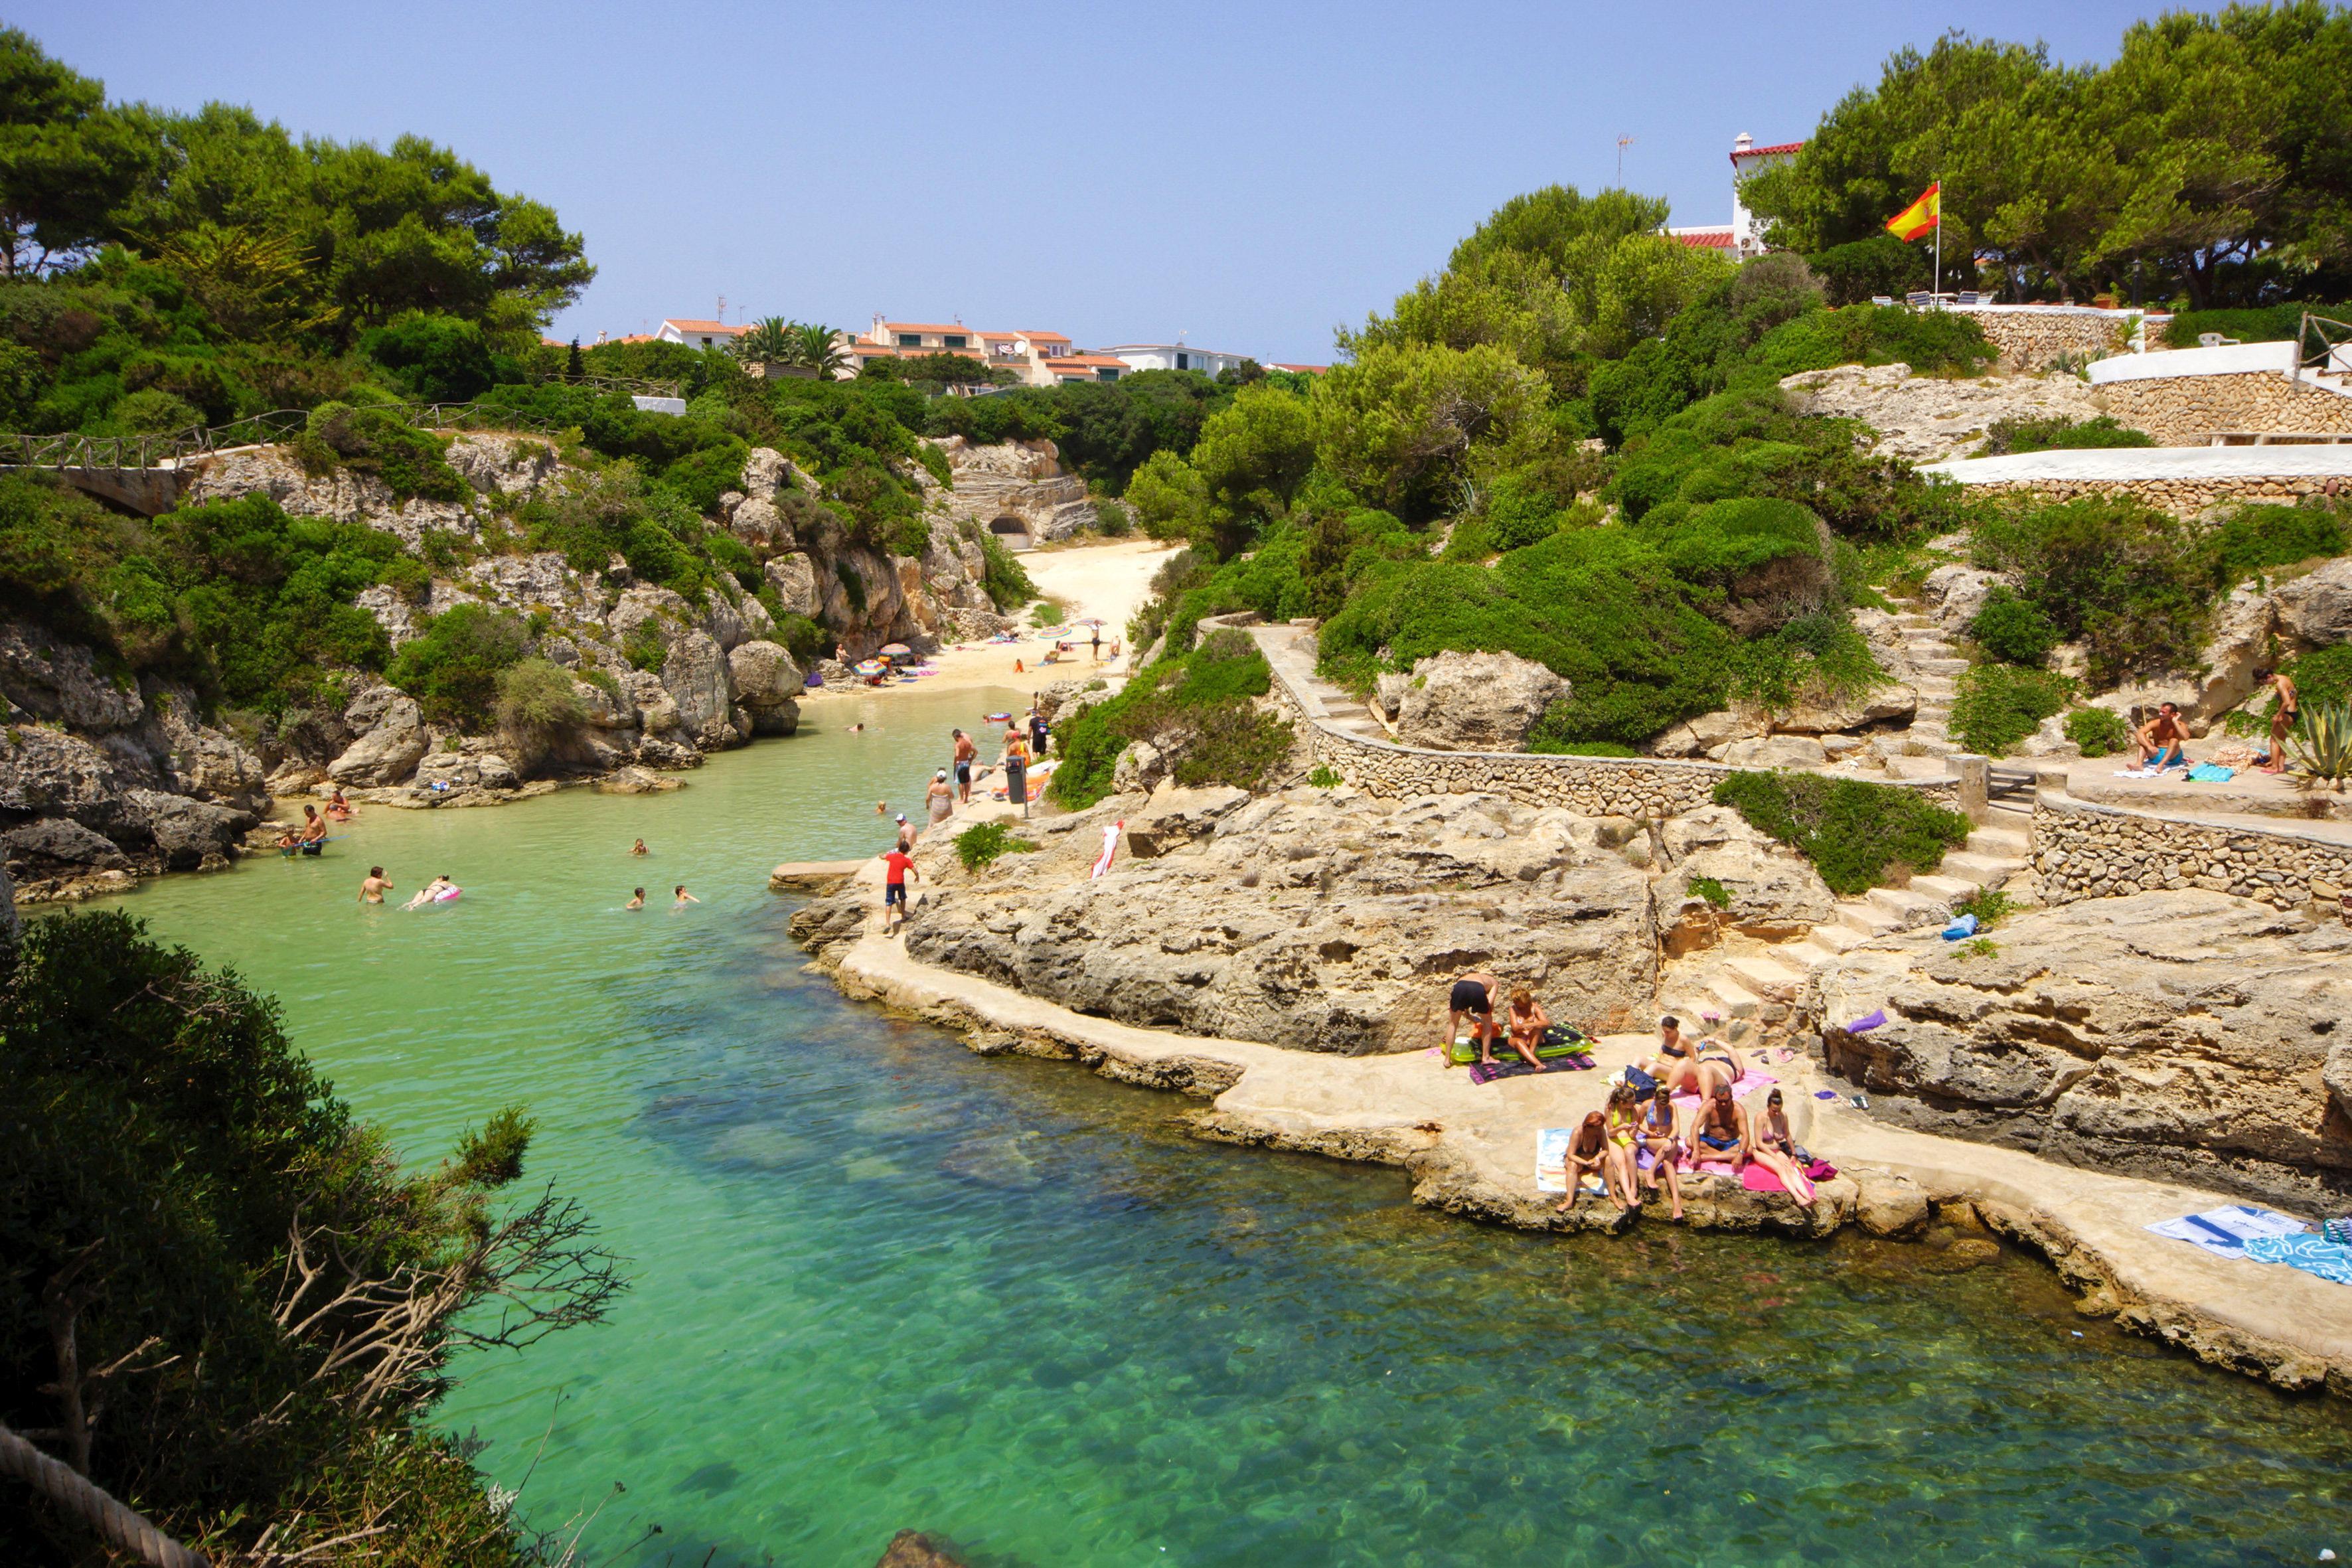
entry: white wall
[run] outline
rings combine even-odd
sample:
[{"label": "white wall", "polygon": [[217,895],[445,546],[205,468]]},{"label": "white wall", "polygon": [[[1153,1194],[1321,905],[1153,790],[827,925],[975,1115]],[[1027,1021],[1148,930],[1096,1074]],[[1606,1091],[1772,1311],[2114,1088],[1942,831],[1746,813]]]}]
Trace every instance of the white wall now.
[{"label": "white wall", "polygon": [[2093,385],[2144,379],[2260,373],[2289,374],[2295,365],[2295,344],[2288,340],[2201,348],[2158,351],[2116,356],[2095,362],[2087,369]]}]

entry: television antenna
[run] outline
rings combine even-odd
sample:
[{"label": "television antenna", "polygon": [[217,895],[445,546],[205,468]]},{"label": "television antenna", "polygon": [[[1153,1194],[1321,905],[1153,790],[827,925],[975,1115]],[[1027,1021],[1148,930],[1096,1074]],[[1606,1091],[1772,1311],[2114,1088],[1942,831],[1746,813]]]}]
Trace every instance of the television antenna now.
[{"label": "television antenna", "polygon": [[1617,152],[1617,178],[1622,184],[1623,175],[1623,167],[1625,149],[1635,142],[1635,138],[1630,134],[1622,134],[1616,139]]}]

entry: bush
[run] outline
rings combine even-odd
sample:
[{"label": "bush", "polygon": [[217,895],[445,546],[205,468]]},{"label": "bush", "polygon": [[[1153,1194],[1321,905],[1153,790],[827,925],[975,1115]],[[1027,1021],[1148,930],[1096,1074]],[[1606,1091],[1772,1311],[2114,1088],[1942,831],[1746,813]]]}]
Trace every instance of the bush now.
[{"label": "bush", "polygon": [[1969,636],[1997,660],[2021,666],[2041,668],[2060,639],[2057,629],[2036,605],[2017,596],[2008,586],[1996,584],[1989,593],[1979,613],[1969,621]]},{"label": "bush", "polygon": [[1222,784],[1255,790],[1287,758],[1295,738],[1290,723],[1257,709],[1255,700],[1271,689],[1271,669],[1245,633],[1228,628],[1214,632],[1189,653],[1161,659],[1135,678],[1118,696],[1079,715],[1059,735],[1062,761],[1048,786],[1053,800],[1076,810],[1089,805],[1109,794],[1118,756],[1130,742],[1146,741],[1168,755],[1173,778],[1186,785]]},{"label": "bush", "polygon": [[1876,295],[1898,300],[1913,289],[1927,288],[1930,281],[1928,260],[1923,250],[1885,233],[1814,254],[1807,258],[1811,271],[1820,279],[1833,305],[1865,305]]},{"label": "bush", "polygon": [[1318,763],[1308,773],[1307,781],[1311,787],[1321,789],[1330,789],[1338,787],[1345,782],[1343,777],[1327,765]]},{"label": "bush", "polygon": [[538,749],[587,721],[589,712],[573,689],[572,678],[567,670],[545,658],[531,656],[499,672],[496,679],[495,714],[499,730]]},{"label": "bush", "polygon": [[520,379],[510,361],[504,368],[495,363],[481,327],[475,322],[436,312],[410,310],[360,336],[359,348],[364,355],[390,370],[410,395],[426,403],[463,403],[474,399],[489,388],[501,367],[507,370],[507,380]]},{"label": "bush", "polygon": [[2063,710],[2073,690],[2073,681],[2058,674],[2009,665],[1980,665],[1963,673],[1958,683],[1958,693],[1950,712],[1950,732],[1969,751],[2000,758],[2036,731],[2043,720]]},{"label": "bush", "polygon": [[2018,582],[2020,595],[2040,610],[2065,638],[2084,642],[2093,683],[2105,689],[2132,677],[2195,666],[2204,639],[2218,576],[2215,540],[2205,530],[2134,500],[2095,496],[1985,520],[1974,531],[1974,556],[1979,566],[2007,573]]},{"label": "bush", "polygon": [[415,699],[431,722],[472,734],[488,729],[499,695],[499,677],[523,659],[529,638],[526,626],[519,615],[478,604],[465,604],[426,620],[422,633],[401,648],[386,670],[386,679]]},{"label": "bush", "polygon": [[2062,416],[2001,419],[1988,427],[1987,438],[1976,455],[1987,457],[2058,449],[2152,447],[2158,443],[2145,433],[2118,424],[2110,416],[2098,416],[2084,422]]},{"label": "bush", "polygon": [[1699,899],[1718,910],[1728,910],[1732,900],[1731,894],[1720,880],[1711,878],[1701,877],[1690,879],[1686,889],[1689,895]]},{"label": "bush", "polygon": [[822,626],[808,617],[794,614],[787,614],[775,617],[777,640],[790,651],[797,663],[805,668],[827,655],[832,645]]},{"label": "bush", "polygon": [[292,444],[296,455],[310,470],[322,472],[338,466],[379,477],[400,500],[416,498],[453,503],[467,500],[473,493],[467,482],[445,462],[445,442],[407,425],[396,409],[376,406],[356,407],[331,401],[311,411],[304,431]]},{"label": "bush", "polygon": [[2212,539],[2220,562],[2217,585],[2224,589],[2273,568],[2345,552],[2348,542],[2342,511],[2335,507],[2316,506],[2250,505],[2239,508],[2221,523]]},{"label": "bush", "polygon": [[[1036,597],[1036,586],[1013,553],[991,531],[982,530],[978,540],[983,555],[982,587],[999,614],[1008,614]],[[852,576],[844,574],[844,587],[847,588]],[[862,584],[858,595],[862,602]]]},{"label": "bush", "polygon": [[1934,805],[1914,790],[1809,773],[1742,772],[1725,779],[1714,791],[1715,803],[1730,805],[1759,830],[1798,849],[1812,864],[1832,891],[1842,898],[1854,897],[1885,880],[1890,868],[1900,865],[1915,872],[1932,872],[1947,851],[1965,844],[1973,826],[1965,815]]},{"label": "bush", "polygon": [[2117,752],[2132,742],[2132,731],[2122,716],[2107,709],[2085,707],[2069,713],[2063,722],[2063,732],[2080,750],[2084,757],[2101,757]]},{"label": "bush", "polygon": [[1134,531],[1135,524],[1131,510],[1124,502],[1107,499],[1097,501],[1097,531],[1107,538],[1126,538]]},{"label": "bush", "polygon": [[2288,672],[2296,688],[2299,701],[2335,703],[2352,701],[2352,644],[2343,644],[2313,651],[2294,662]]},{"label": "bush", "polygon": [[1951,908],[1954,916],[1975,915],[1979,931],[1990,931],[2004,921],[2021,907],[2007,891],[1995,889],[1981,889],[1953,901]]},{"label": "bush", "polygon": [[667,659],[667,643],[651,626],[641,625],[626,636],[622,646],[623,656],[634,668],[649,673],[658,673]]},{"label": "bush", "polygon": [[1035,851],[1039,847],[1035,842],[1016,837],[1005,821],[991,821],[973,825],[961,831],[953,841],[958,858],[967,870],[977,870],[993,863],[1004,854]]},{"label": "bush", "polygon": [[1033,623],[1041,627],[1059,626],[1064,623],[1066,613],[1063,605],[1051,601],[1042,601],[1036,605],[1031,614]]}]

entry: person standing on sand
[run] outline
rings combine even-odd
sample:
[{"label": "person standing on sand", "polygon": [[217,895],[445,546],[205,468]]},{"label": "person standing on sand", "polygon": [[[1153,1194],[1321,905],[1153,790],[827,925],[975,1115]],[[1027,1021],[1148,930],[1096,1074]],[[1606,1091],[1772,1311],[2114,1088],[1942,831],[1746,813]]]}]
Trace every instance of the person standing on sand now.
[{"label": "person standing on sand", "polygon": [[1458,977],[1453,984],[1449,997],[1449,1016],[1442,1046],[1445,1065],[1452,1066],[1452,1046],[1459,1035],[1462,1019],[1466,1016],[1475,1019],[1474,1030],[1479,1044],[1479,1065],[1495,1066],[1493,1052],[1497,1032],[1493,1015],[1493,994],[1500,986],[1499,979],[1488,973],[1474,973]]},{"label": "person standing on sand", "polygon": [[394,885],[383,876],[383,868],[373,865],[359,891],[358,900],[369,904],[383,904],[384,893],[392,889]]},{"label": "person standing on sand", "polygon": [[1024,819],[1027,816],[1028,795],[1026,773],[1029,758],[1025,742],[1019,731],[1008,725],[1004,748],[1000,762],[1006,773],[1008,803],[1020,805]]},{"label": "person standing on sand", "polygon": [[937,773],[926,794],[929,825],[935,827],[948,819],[956,807],[956,789],[948,783],[948,773],[943,770]]},{"label": "person standing on sand", "polygon": [[953,763],[959,804],[969,804],[971,797],[971,770],[977,755],[977,746],[965,732],[959,728],[952,731],[954,743]]},{"label": "person standing on sand", "polygon": [[1091,630],[1091,647],[1093,661],[1098,664],[1101,659],[1102,639],[1100,627],[1097,623]]},{"label": "person standing on sand", "polygon": [[2298,717],[2298,700],[2294,681],[2283,671],[2273,670],[2258,673],[2257,683],[2270,685],[2276,692],[2278,704],[2271,721],[2270,753],[2260,771],[2275,774],[2284,772],[2284,742]]}]

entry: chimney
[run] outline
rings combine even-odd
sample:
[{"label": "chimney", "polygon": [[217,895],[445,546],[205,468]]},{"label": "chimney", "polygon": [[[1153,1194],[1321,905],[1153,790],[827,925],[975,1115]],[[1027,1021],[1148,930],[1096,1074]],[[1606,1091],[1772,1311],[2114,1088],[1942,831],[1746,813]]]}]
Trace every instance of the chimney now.
[{"label": "chimney", "polygon": [[1733,146],[1734,156],[1749,151],[1753,144],[1753,139],[1749,133],[1743,132],[1735,140]]}]

